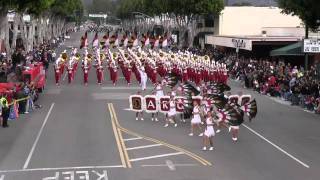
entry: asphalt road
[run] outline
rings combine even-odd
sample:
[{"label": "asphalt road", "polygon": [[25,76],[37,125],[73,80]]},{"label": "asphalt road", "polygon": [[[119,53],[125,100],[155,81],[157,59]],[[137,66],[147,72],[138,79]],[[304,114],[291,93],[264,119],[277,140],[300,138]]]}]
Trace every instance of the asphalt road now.
[{"label": "asphalt road", "polygon": [[[0,180],[102,179],[117,180],[216,180],[268,180],[272,179],[283,180],[315,180],[319,179],[318,171],[320,167],[320,117],[266,96],[262,96],[249,90],[242,89],[238,83],[230,82],[234,92],[242,91],[251,94],[256,98],[259,108],[257,118],[251,123],[245,123],[240,130],[239,141],[235,143],[231,141],[231,136],[225,129],[214,137],[214,151],[201,151],[202,139],[196,136],[189,137],[189,124],[179,123],[178,127],[163,128],[163,118],[158,122],[151,122],[150,115],[145,114],[145,121],[135,121],[134,113],[128,111],[128,96],[136,92],[140,87],[135,83],[128,89],[122,77],[116,87],[112,86],[107,72],[103,86],[96,85],[95,72],[93,68],[90,73],[89,84],[86,88],[82,82],[82,71],[78,70],[75,81],[68,86],[66,77],[59,88],[55,85],[52,66],[48,75],[46,90],[38,102],[44,107],[27,115],[23,115],[17,120],[10,122],[10,128],[0,130]],[[79,46],[80,33],[74,33],[68,41],[62,45],[59,51],[69,46]],[[88,40],[92,41],[93,33]]]}]

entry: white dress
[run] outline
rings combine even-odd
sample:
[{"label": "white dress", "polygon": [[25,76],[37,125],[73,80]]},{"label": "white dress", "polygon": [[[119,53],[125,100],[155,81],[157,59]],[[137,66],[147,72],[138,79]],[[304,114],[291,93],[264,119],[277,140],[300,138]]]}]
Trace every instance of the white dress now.
[{"label": "white dress", "polygon": [[205,130],[204,135],[208,137],[211,137],[215,135],[215,132],[213,126],[213,122],[212,118],[207,118],[206,121],[207,126]]},{"label": "white dress", "polygon": [[200,111],[199,106],[195,106],[193,109],[193,117],[191,121],[192,124],[200,124],[201,122]]},{"label": "white dress", "polygon": [[159,84],[157,87],[156,85],[156,93],[157,99],[160,99],[163,95],[164,97],[164,93],[162,88]]},{"label": "white dress", "polygon": [[144,71],[140,70],[139,71],[141,79],[141,86],[142,90],[145,90],[146,89],[147,79],[147,75]]},{"label": "white dress", "polygon": [[170,101],[170,109],[168,113],[168,116],[171,117],[176,115],[176,111],[175,102],[174,101]]}]

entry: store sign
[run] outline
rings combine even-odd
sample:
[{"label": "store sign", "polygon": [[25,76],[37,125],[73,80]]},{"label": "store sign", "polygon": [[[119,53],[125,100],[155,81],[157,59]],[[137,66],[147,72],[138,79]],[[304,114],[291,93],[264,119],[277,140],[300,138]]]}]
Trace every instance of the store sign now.
[{"label": "store sign", "polygon": [[8,22],[13,22],[14,21],[15,13],[9,13],[7,14]]},{"label": "store sign", "polygon": [[246,48],[246,41],[242,39],[232,39],[232,43],[234,44],[234,47],[238,49],[242,48],[242,49]]},{"label": "store sign", "polygon": [[320,53],[320,39],[304,39],[303,52],[308,53]]},{"label": "store sign", "polygon": [[237,49],[241,49],[245,50],[252,51],[252,40],[246,39],[236,38],[219,36],[215,36],[209,35],[210,36],[205,36],[205,43],[207,44],[211,44],[217,46],[229,47]]},{"label": "store sign", "polygon": [[106,14],[89,14],[89,17],[100,18],[106,18],[109,16]]}]

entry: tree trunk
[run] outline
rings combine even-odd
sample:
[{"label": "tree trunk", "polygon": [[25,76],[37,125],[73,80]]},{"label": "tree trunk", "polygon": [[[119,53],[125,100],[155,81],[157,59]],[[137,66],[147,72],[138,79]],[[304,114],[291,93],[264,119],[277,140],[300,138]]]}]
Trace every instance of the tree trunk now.
[{"label": "tree trunk", "polygon": [[34,19],[32,19],[29,25],[29,29],[27,37],[27,51],[31,51],[33,50],[33,46],[35,39],[35,32],[36,20]]},{"label": "tree trunk", "polygon": [[19,19],[20,14],[16,13],[15,14],[13,25],[13,34],[11,48],[10,50],[12,51],[9,53],[13,53],[15,51],[16,47],[16,42],[18,34],[18,27],[20,23],[19,20],[20,22],[20,17]]},{"label": "tree trunk", "polygon": [[7,11],[4,11],[0,13],[0,39],[4,41],[4,43],[6,51],[8,57],[11,57],[10,53],[8,53],[10,49],[9,42],[9,25],[7,15]]}]

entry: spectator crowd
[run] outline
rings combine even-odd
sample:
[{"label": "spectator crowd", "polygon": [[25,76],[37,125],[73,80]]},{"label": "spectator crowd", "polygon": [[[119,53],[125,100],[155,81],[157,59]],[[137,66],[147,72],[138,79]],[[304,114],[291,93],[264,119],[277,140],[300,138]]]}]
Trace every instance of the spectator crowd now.
[{"label": "spectator crowd", "polygon": [[282,60],[278,62],[274,61],[262,60],[242,58],[238,58],[234,55],[228,55],[230,56],[225,56],[223,60],[228,64],[230,77],[242,81],[245,88],[251,88],[260,93],[266,95],[281,98],[282,100],[290,102],[294,106],[300,106],[306,110],[311,111],[320,115],[320,98],[319,94],[320,88],[320,63],[310,67],[310,69],[306,70],[301,66],[294,66],[289,63],[285,64]]},{"label": "spectator crowd", "polygon": [[0,110],[1,124],[3,128],[8,127],[8,120],[13,120],[19,117],[19,114],[26,114],[30,112],[35,109],[41,108],[41,105],[36,104],[37,99],[38,101],[40,90],[35,85],[35,84],[28,79],[24,78],[22,73],[24,69],[30,65],[35,64],[41,62],[46,70],[49,68],[50,62],[54,62],[56,57],[55,52],[51,49],[57,47],[57,43],[62,43],[58,40],[53,40],[55,41],[45,43],[38,46],[35,46],[33,50],[27,53],[23,48],[17,48],[10,58],[4,53],[0,54],[0,83],[4,83],[0,87]]}]

